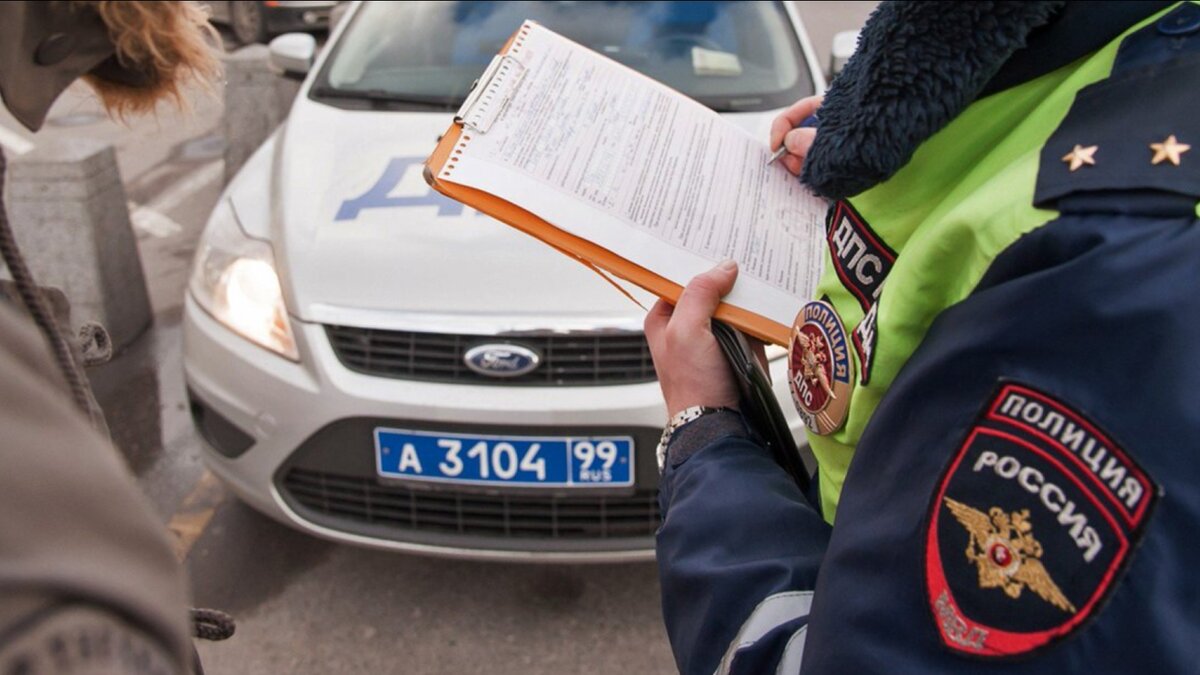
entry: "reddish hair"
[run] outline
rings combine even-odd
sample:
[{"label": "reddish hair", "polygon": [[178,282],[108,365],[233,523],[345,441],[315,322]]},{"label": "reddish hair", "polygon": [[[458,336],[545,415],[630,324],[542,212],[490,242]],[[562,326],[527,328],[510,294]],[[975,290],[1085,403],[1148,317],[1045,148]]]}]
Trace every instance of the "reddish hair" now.
[{"label": "reddish hair", "polygon": [[181,107],[187,107],[181,91],[187,83],[194,81],[208,87],[221,75],[221,66],[216,53],[221,40],[208,21],[207,10],[195,2],[178,0],[166,2],[135,0],[72,0],[72,6],[94,10],[105,24],[115,49],[115,57],[122,68],[137,72],[146,81],[143,86],[110,80],[90,73],[83,78],[97,93],[106,109],[116,118],[151,111],[160,100],[168,97]]}]

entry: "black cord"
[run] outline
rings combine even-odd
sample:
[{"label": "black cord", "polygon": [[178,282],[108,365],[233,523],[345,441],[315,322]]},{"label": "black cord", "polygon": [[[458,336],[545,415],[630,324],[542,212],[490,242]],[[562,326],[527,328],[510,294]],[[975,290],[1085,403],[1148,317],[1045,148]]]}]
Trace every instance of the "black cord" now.
[{"label": "black cord", "polygon": [[21,300],[27,309],[34,322],[50,345],[55,362],[65,378],[73,400],[86,417],[91,418],[89,387],[73,356],[70,346],[60,333],[52,313],[44,297],[36,285],[18,246],[9,221],[3,197],[7,163],[5,154],[0,150],[0,253],[11,274]]},{"label": "black cord", "polygon": [[219,641],[227,639],[233,635],[236,629],[235,621],[231,615],[214,609],[192,608],[190,612],[193,636],[200,639],[211,641]]},{"label": "black cord", "polygon": [[[55,362],[65,378],[74,401],[83,414],[91,419],[90,387],[69,345],[58,329],[57,324],[46,300],[38,288],[22,255],[11,227],[3,197],[7,166],[6,154],[0,149],[0,253],[11,274],[19,296],[34,322],[50,346]],[[193,637],[211,641],[225,640],[234,634],[236,626],[233,618],[226,613],[211,609],[191,608],[190,613]],[[204,672],[197,653],[193,650],[194,672],[200,674]]]}]

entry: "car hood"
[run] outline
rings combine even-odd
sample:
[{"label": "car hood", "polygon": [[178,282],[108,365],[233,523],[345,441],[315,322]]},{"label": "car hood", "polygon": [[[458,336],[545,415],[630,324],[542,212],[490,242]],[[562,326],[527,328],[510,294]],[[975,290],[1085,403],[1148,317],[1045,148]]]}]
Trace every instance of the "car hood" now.
[{"label": "car hood", "polygon": [[[423,162],[453,118],[445,113],[348,111],[300,99],[273,143],[249,162],[243,173],[270,170],[269,208],[249,179],[244,186],[231,186],[231,197],[240,215],[247,210],[238,201],[257,202],[263,219],[267,219],[289,311],[302,320],[402,328],[420,316],[470,317],[477,323],[495,317],[495,330],[512,329],[514,317],[553,318],[555,327],[564,321],[598,319],[599,325],[639,323],[644,312],[593,270],[529,236],[432,191],[423,180]],[[764,136],[770,115],[737,115],[738,121]],[[648,296],[639,292],[639,299],[648,306]]]}]

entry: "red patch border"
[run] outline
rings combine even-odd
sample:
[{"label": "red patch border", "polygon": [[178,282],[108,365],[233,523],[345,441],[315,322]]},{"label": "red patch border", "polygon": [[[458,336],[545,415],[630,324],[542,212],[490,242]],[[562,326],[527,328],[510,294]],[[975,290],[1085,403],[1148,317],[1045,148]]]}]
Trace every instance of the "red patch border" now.
[{"label": "red patch border", "polygon": [[[1043,393],[1018,384],[1007,384],[996,394],[994,403],[988,408],[986,419],[1018,427],[1049,443],[1068,457],[1096,483],[1102,493],[1110,498],[1131,528],[1135,528],[1143,522],[1146,509],[1156,493],[1157,487],[1148,476],[1109,436],[1061,401]],[[1106,448],[1118,456],[1129,470],[1136,475],[1143,488],[1145,497],[1138,506],[1136,513],[1130,514],[1127,507],[1112,495],[1111,491],[1097,478],[1092,470],[1078,456],[1059,441],[1032,424],[996,413],[1002,403],[1010,393],[1017,393],[1040,401],[1085,429],[1097,439],[1103,441]]]},{"label": "red patch border", "polygon": [[834,246],[833,237],[837,224],[844,213],[853,224],[856,231],[870,241],[888,261],[893,266],[897,257],[897,253],[884,243],[871,229],[865,220],[850,203],[845,200],[839,200],[833,208],[827,226],[827,234],[826,239],[834,269],[843,286],[855,296],[864,312],[868,311],[875,302],[863,294],[858,287],[849,277],[843,266]]},{"label": "red patch border", "polygon": [[[866,313],[863,318],[851,333],[851,340],[859,357],[860,371],[859,384],[864,385],[869,384],[876,350],[878,346],[878,303],[874,303]],[[875,312],[875,326],[872,332],[870,343],[870,352],[868,353],[858,330],[872,317],[872,312]]]},{"label": "red patch border", "polygon": [[[1093,617],[1116,585],[1117,577],[1124,571],[1139,541],[1130,541],[1130,535],[1137,534],[1148,522],[1152,505],[1162,494],[1161,488],[1106,433],[1057,398],[1012,381],[1002,381],[989,397],[989,403],[979,414],[939,479],[937,493],[926,515],[924,557],[925,581],[928,603],[935,629],[944,647],[957,653],[994,661],[1024,658],[1033,653],[1052,647],[1075,632],[1083,624]],[[941,507],[950,478],[955,474],[967,450],[979,434],[991,435],[1019,444],[1056,466],[1098,509],[1120,540],[1121,547],[1085,605],[1057,627],[1030,633],[1020,633],[993,628],[966,617],[958,607],[944,573],[937,536]],[[1040,430],[1018,420],[996,414],[999,405],[1013,392],[1039,399],[1078,423],[1120,457],[1130,469],[1136,470],[1146,495],[1133,519],[1085,464],[1066,447]],[[1029,441],[996,429],[978,426],[983,419],[1014,426],[1031,433],[1080,466],[1082,473],[1096,483],[1099,491],[1118,503],[1118,508],[1105,507],[1074,473],[1068,470],[1061,461]],[[976,628],[986,631],[983,648],[973,648],[950,639],[945,632],[937,604],[943,592],[956,619],[969,631]],[[1127,522],[1128,534],[1116,521],[1112,514],[1114,510]]]}]

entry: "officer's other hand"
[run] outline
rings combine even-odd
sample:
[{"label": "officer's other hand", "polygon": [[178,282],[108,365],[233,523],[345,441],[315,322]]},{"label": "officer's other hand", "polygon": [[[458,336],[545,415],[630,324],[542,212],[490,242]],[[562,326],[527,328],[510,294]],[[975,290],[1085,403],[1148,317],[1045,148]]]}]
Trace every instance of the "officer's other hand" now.
[{"label": "officer's other hand", "polygon": [[727,261],[695,278],[688,284],[674,307],[660,299],[649,312],[644,323],[645,332],[667,408],[669,417],[691,406],[737,407],[738,399],[737,385],[723,354],[711,330],[711,318],[722,298],[733,288],[738,272],[735,261]]},{"label": "officer's other hand", "polygon": [[816,128],[798,128],[802,122],[817,112],[823,100],[823,96],[818,95],[802,99],[783,111],[772,123],[770,134],[770,148],[773,152],[779,148],[781,143],[787,147],[788,153],[779,160],[793,175],[799,175],[805,158],[815,138]]}]

